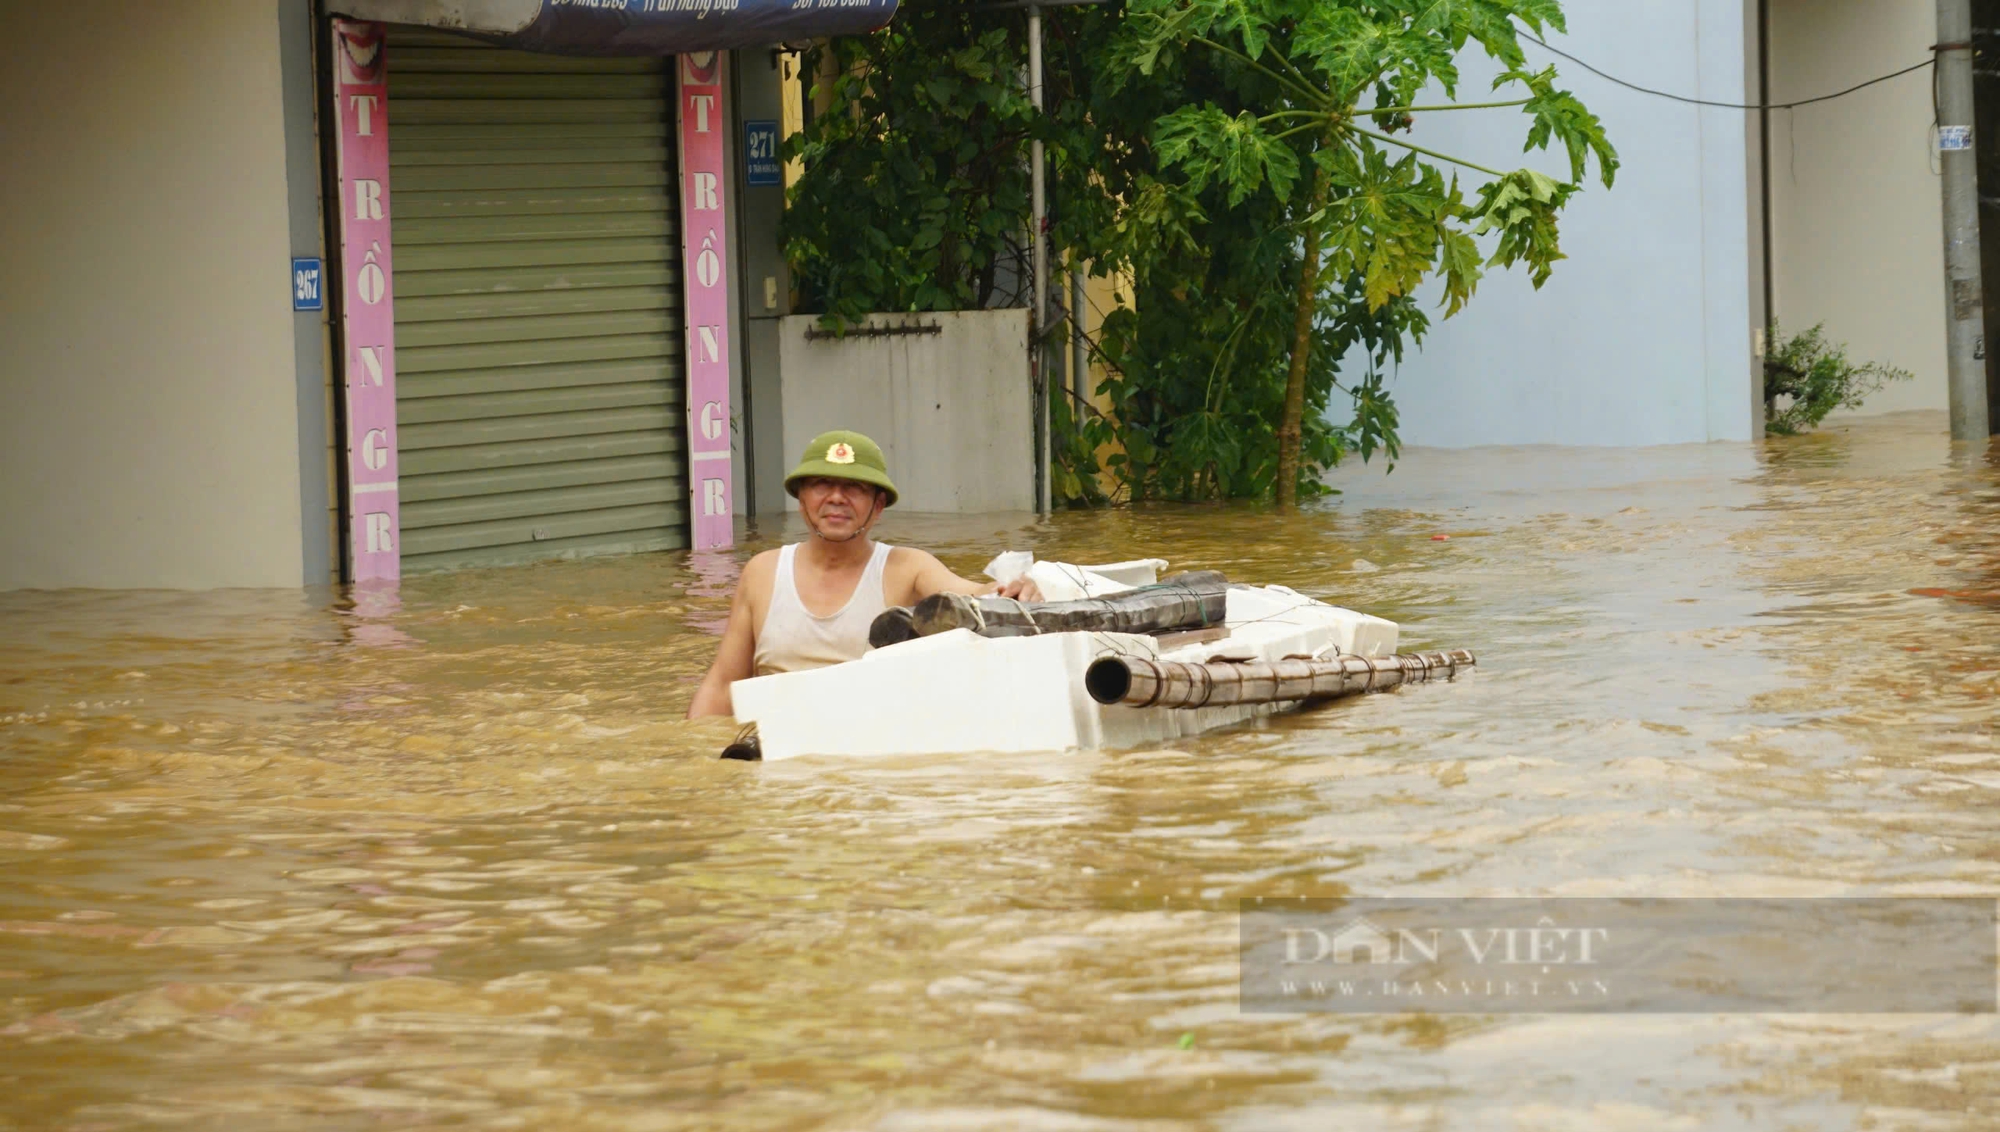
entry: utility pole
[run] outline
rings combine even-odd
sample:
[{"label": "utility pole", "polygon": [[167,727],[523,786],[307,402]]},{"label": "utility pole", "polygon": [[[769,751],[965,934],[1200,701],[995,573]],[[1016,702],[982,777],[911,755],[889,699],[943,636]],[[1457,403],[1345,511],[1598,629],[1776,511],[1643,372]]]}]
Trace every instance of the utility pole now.
[{"label": "utility pole", "polygon": [[[1033,291],[1031,318],[1030,363],[1035,441],[1037,513],[1046,515],[1052,511],[1052,479],[1050,399],[1050,375],[1059,356],[1058,348],[1048,340],[1048,254],[1046,229],[1047,199],[1044,143],[1038,138],[1031,140],[1031,224]],[[1043,78],[1042,8],[1102,4],[1107,0],[1001,0],[982,6],[980,10],[993,11],[1026,9],[1028,28],[1028,84],[1031,102],[1039,120],[1044,109]]]},{"label": "utility pole", "polygon": [[[1031,220],[1033,295],[1030,350],[1035,379],[1032,383],[1035,405],[1037,514],[1047,515],[1052,510],[1051,425],[1049,405],[1049,367],[1045,338],[1047,327],[1047,294],[1046,188],[1044,142],[1038,137],[1031,141]],[[1027,7],[1030,99],[1039,121],[1044,108],[1041,7],[1036,3]]]},{"label": "utility pole", "polygon": [[1988,402],[1983,354],[1984,328],[1976,150],[1973,144],[1974,105],[1971,0],[1937,0],[1936,78],[1939,102],[1939,136],[1948,317],[1948,367],[1951,435],[1954,440],[1981,441],[1989,436]]}]

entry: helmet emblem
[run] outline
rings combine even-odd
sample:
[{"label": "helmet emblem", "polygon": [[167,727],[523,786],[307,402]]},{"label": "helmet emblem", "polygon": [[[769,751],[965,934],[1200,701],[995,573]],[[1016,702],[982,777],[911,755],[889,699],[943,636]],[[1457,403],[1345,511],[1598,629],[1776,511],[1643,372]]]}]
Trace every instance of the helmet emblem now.
[{"label": "helmet emblem", "polygon": [[836,442],[828,448],[825,458],[829,463],[844,465],[854,463],[855,459],[854,451],[851,446],[844,442]]}]

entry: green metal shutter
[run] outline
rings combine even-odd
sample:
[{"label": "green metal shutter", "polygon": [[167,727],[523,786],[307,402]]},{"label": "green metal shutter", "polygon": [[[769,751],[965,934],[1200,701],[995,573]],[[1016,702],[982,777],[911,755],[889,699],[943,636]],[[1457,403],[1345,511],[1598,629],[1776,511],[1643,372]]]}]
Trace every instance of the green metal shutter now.
[{"label": "green metal shutter", "polygon": [[687,545],[680,264],[668,73],[661,59],[586,59],[503,51],[443,33],[397,28],[388,37],[402,557],[405,572]]}]

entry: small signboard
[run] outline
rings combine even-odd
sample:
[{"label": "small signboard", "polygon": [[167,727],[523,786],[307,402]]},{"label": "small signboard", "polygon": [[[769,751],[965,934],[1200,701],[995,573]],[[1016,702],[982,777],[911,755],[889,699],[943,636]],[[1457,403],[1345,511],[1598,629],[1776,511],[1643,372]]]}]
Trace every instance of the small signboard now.
[{"label": "small signboard", "polygon": [[1940,126],[1938,130],[1938,148],[1940,152],[1966,151],[1973,149],[1972,127],[1963,125]]},{"label": "small signboard", "polygon": [[745,134],[744,157],[746,174],[744,184],[755,187],[778,186],[782,184],[781,164],[778,158],[778,122],[774,120],[746,120],[744,124]]},{"label": "small signboard", "polygon": [[720,549],[732,546],[734,495],[731,453],[730,372],[734,348],[729,319],[730,259],[728,214],[722,203],[732,183],[727,169],[726,139],[728,76],[726,51],[679,54],[679,130],[683,256],[683,310],[687,335],[684,348],[693,551]]},{"label": "small signboard", "polygon": [[318,311],[325,309],[322,287],[322,261],[318,258],[293,258],[292,263],[292,293],[295,312]]},{"label": "small signboard", "polygon": [[340,257],[343,267],[341,336],[346,346],[344,365],[350,579],[359,584],[396,581],[400,576],[400,527],[395,366],[393,232],[385,35],[383,23],[333,20],[335,63],[333,124],[336,128]]}]

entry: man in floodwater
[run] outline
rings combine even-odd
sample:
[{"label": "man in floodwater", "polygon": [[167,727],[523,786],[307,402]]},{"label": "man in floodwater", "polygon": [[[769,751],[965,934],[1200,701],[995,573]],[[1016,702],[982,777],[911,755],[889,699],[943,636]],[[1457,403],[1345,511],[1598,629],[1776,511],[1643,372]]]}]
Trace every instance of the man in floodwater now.
[{"label": "man in floodwater", "polygon": [[688,718],[732,714],[730,683],[751,677],[821,667],[859,658],[867,649],[871,622],[889,606],[910,606],[940,591],[1039,600],[1040,594],[1026,578],[1004,585],[976,583],[958,576],[925,551],[873,542],[869,531],[898,496],[878,445],[858,432],[838,430],[815,437],[785,482],[811,534],[805,541],[758,554],[744,567],[718,653],[689,706]]}]

